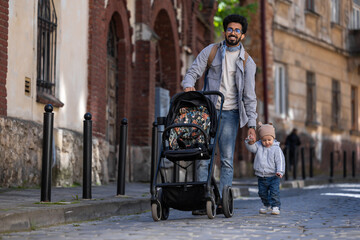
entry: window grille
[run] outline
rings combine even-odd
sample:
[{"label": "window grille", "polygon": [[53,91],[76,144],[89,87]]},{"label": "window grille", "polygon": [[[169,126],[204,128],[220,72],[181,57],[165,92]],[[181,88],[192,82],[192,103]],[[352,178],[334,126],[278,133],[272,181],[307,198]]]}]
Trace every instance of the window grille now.
[{"label": "window grille", "polygon": [[341,101],[341,97],[340,82],[337,80],[332,80],[332,123],[334,128],[340,128],[340,121]]},{"label": "window grille", "polygon": [[355,4],[355,2],[353,2],[353,6],[351,18],[350,25],[350,29],[360,29],[360,5]]},{"label": "window grille", "polygon": [[313,12],[315,12],[315,5],[314,1],[316,0],[306,0],[305,7],[306,10]]},{"label": "window grille", "polygon": [[340,9],[339,0],[331,0],[331,22],[339,24],[340,22]]},{"label": "window grille", "polygon": [[307,93],[307,122],[311,123],[315,123],[316,121],[316,89],[315,74],[312,72],[308,72],[306,73]]},{"label": "window grille", "polygon": [[37,94],[55,96],[56,63],[56,50],[57,28],[57,17],[54,5],[53,0],[38,0],[38,23],[37,56]]}]

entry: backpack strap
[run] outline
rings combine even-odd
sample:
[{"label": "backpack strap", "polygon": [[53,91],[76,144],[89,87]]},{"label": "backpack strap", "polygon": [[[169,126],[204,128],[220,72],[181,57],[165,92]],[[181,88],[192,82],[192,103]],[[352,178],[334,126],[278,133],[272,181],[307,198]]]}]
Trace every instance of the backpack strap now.
[{"label": "backpack strap", "polygon": [[208,58],[207,64],[207,68],[211,68],[210,67],[215,56],[219,46],[217,45],[219,44],[214,44],[214,46],[212,48]]},{"label": "backpack strap", "polygon": [[245,67],[247,60],[249,56],[249,55],[245,50],[245,61],[244,59],[243,63],[244,73],[245,71]]}]

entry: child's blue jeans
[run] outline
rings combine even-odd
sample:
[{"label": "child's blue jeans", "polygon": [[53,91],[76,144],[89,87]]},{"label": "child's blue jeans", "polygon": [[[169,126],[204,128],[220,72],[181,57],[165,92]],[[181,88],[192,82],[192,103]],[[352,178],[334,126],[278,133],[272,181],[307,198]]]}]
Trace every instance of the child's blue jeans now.
[{"label": "child's blue jeans", "polygon": [[274,207],[279,207],[279,209],[281,205],[280,200],[280,193],[279,188],[280,182],[280,178],[276,176],[271,176],[273,177],[258,177],[258,194],[261,199],[264,206],[269,207],[269,206]]}]

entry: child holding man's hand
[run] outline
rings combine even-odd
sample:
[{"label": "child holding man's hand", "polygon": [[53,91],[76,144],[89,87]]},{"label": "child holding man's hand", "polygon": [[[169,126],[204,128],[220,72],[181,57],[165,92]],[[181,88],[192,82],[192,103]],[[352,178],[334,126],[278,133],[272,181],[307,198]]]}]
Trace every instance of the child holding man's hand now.
[{"label": "child holding man's hand", "polygon": [[255,174],[258,178],[258,193],[264,206],[260,208],[259,213],[264,214],[271,211],[271,214],[276,215],[280,214],[280,194],[279,190],[280,180],[284,174],[285,166],[285,159],[279,143],[275,138],[275,130],[272,124],[263,124],[259,122],[258,134],[260,138],[257,142],[251,134],[245,141],[246,148],[251,152],[255,154],[254,166]]}]

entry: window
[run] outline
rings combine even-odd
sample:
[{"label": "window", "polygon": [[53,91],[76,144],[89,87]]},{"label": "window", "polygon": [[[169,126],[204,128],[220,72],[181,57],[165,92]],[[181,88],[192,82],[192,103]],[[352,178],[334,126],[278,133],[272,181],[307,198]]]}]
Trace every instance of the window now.
[{"label": "window", "polygon": [[307,103],[306,114],[307,112],[306,119],[307,124],[316,124],[316,89],[315,74],[312,72],[307,72],[306,75],[306,80],[307,100],[306,98]]},{"label": "window", "polygon": [[276,64],[275,67],[275,107],[276,113],[282,115],[283,118],[287,113],[286,108],[287,98],[286,100],[287,95],[286,90],[285,68],[286,67],[282,64]]},{"label": "window", "polygon": [[358,97],[357,92],[358,94],[358,88],[354,86],[352,86],[351,89],[351,130],[353,130],[357,131],[358,129]]},{"label": "window", "polygon": [[351,16],[350,27],[352,29],[360,29],[360,5],[359,5],[354,2],[353,3],[353,11]]},{"label": "window", "polygon": [[340,9],[339,0],[331,0],[331,22],[339,24],[340,22],[340,11],[339,11]]},{"label": "window", "polygon": [[341,97],[340,82],[337,80],[332,80],[332,124],[333,128],[338,129],[340,129],[340,124],[341,102]]},{"label": "window", "polygon": [[56,12],[54,6],[53,0],[38,0],[38,17],[37,50],[37,101],[45,104],[50,103],[57,107],[64,105],[60,101],[55,98],[55,91],[56,69],[56,49],[57,27],[57,17]]},{"label": "window", "polygon": [[305,7],[305,9],[310,11],[315,12],[315,5],[314,1],[316,0],[306,0]]}]

